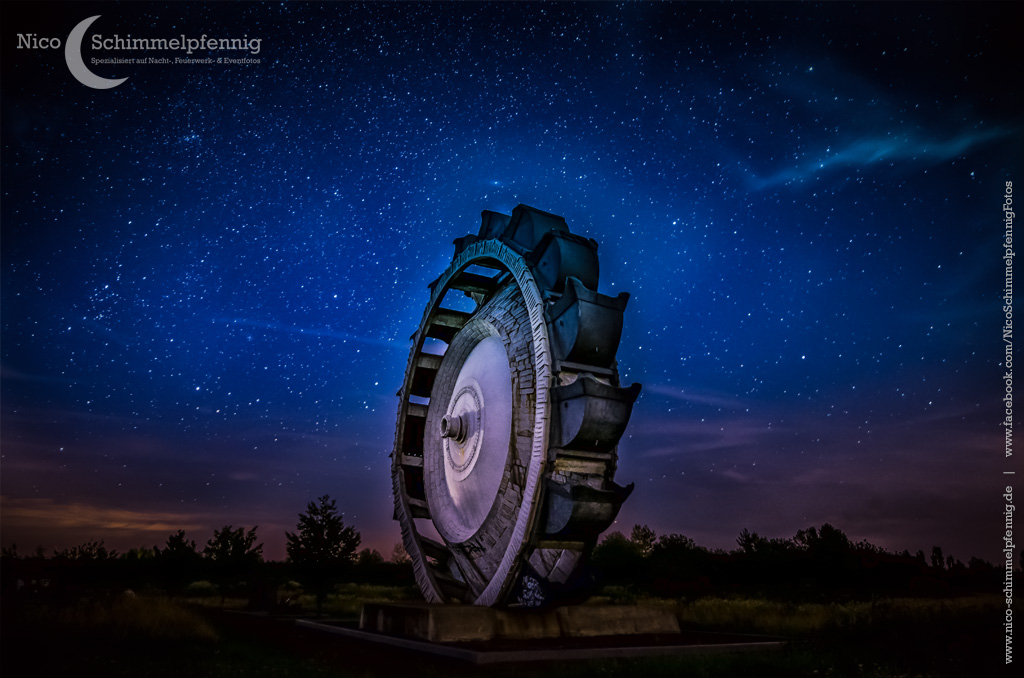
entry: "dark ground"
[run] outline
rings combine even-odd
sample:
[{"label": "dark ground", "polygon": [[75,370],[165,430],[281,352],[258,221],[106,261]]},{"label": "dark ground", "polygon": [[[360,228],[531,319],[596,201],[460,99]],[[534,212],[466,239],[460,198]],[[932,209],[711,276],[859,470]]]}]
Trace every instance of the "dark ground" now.
[{"label": "dark ground", "polygon": [[556,676],[563,678],[602,676],[773,676],[879,676],[992,676],[1011,675],[1002,664],[1002,635],[979,625],[977,619],[923,621],[921,625],[868,632],[857,631],[794,640],[782,649],[747,653],[686,657],[532,663],[481,667],[393,648],[373,645],[295,626],[292,619],[264,617],[208,608],[193,609],[217,631],[217,640],[199,637],[171,638],[101,625],[95,628],[76,626],[39,612],[33,602],[4,600],[0,668],[4,677],[39,676],[154,677],[325,677],[442,676],[502,678],[506,676]]}]

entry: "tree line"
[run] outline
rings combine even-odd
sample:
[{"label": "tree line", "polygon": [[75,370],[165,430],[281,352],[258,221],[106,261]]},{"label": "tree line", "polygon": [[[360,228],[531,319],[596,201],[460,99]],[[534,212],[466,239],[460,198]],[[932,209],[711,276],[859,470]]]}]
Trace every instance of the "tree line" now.
[{"label": "tree line", "polygon": [[414,581],[405,551],[397,544],[389,562],[375,549],[359,549],[362,535],[352,526],[346,526],[335,500],[325,495],[310,503],[299,517],[295,532],[286,532],[286,561],[266,562],[256,528],[226,526],[219,528],[201,549],[182,529],[167,537],[164,547],[134,548],[122,554],[106,547],[103,541],[91,541],[47,555],[41,547],[29,555],[19,555],[16,544],[3,548],[0,558],[4,592],[28,589],[73,597],[89,591],[110,588],[144,589],[154,587],[172,595],[183,595],[194,582],[210,582],[222,596],[247,596],[255,607],[272,607],[278,587],[287,582],[297,581],[305,592],[315,596],[318,613],[335,584],[345,581],[410,586]]},{"label": "tree line", "polygon": [[[572,584],[583,595],[607,585],[625,588],[633,593],[668,597],[736,594],[797,600],[890,595],[942,595],[999,591],[1004,570],[976,557],[964,563],[934,546],[930,554],[890,551],[864,541],[854,542],[844,533],[828,523],[798,531],[792,538],[769,538],[742,529],[732,550],[708,549],[681,534],[658,535],[646,525],[635,525],[628,537],[620,532],[609,533],[594,549],[588,565]],[[247,596],[255,607],[273,607],[278,586],[297,581],[305,593],[314,595],[318,613],[333,587],[342,582],[411,586],[415,582],[408,558],[399,542],[388,561],[375,550],[361,548],[360,532],[345,523],[335,501],[327,494],[309,503],[292,533],[286,531],[286,561],[266,562],[256,528],[227,526],[217,530],[201,549],[182,529],[168,536],[163,547],[131,549],[122,555],[95,541],[54,552],[49,558],[42,549],[23,557],[14,545],[1,551],[3,592],[27,588],[72,596],[95,587],[140,588],[155,587],[171,595],[183,594],[195,582],[209,582],[221,596]]]},{"label": "tree line", "polygon": [[891,551],[865,541],[854,542],[841,530],[829,524],[799,530],[792,538],[767,538],[743,528],[733,550],[709,549],[680,534],[658,535],[646,525],[635,525],[628,538],[620,532],[609,533],[594,551],[592,561],[598,580],[657,596],[744,595],[792,600],[829,600],[872,597],[879,595],[950,595],[999,592],[1004,574],[1003,569],[975,556],[966,563],[944,554],[940,546],[934,546],[928,558],[923,551]]}]

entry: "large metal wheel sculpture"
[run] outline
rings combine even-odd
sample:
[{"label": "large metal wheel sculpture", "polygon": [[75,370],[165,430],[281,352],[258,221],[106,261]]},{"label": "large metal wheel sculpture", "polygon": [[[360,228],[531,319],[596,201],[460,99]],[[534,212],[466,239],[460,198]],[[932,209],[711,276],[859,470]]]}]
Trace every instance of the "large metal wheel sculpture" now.
[{"label": "large metal wheel sculpture", "polygon": [[428,602],[459,601],[481,605],[516,604],[534,606],[550,602],[575,585],[574,577],[602,531],[610,525],[633,486],[622,487],[614,482],[618,445],[641,385],[621,388],[615,359],[628,294],[609,297],[596,292],[599,272],[596,241],[571,234],[563,218],[519,204],[510,216],[484,210],[480,233],[455,239],[455,257],[446,271],[430,285],[431,296],[413,342],[400,398],[392,471],[395,513],[419,586]]}]

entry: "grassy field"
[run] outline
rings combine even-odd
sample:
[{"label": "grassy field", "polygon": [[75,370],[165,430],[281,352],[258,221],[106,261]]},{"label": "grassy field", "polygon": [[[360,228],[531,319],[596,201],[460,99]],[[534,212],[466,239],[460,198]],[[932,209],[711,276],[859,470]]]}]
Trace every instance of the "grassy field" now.
[{"label": "grassy field", "polygon": [[[119,594],[92,596],[61,604],[31,597],[4,600],[2,670],[5,676],[216,676],[361,676],[547,676],[565,678],[600,676],[730,676],[737,675],[830,677],[834,676],[917,677],[1008,675],[1003,671],[999,599],[993,598],[918,599],[902,598],[831,604],[790,604],[763,600],[708,598],[694,600],[630,599],[620,591],[609,590],[593,604],[632,602],[672,607],[686,629],[759,633],[786,636],[792,642],[781,650],[741,654],[500,667],[482,669],[358,643],[294,627],[290,618],[255,617],[230,611],[246,602],[229,599],[222,610],[220,596],[201,595],[175,600],[159,596]],[[329,598],[324,614],[338,618],[356,619],[362,602],[416,600],[416,591],[405,588],[345,585]],[[312,601],[296,590],[281,592],[294,605],[312,609]]]}]

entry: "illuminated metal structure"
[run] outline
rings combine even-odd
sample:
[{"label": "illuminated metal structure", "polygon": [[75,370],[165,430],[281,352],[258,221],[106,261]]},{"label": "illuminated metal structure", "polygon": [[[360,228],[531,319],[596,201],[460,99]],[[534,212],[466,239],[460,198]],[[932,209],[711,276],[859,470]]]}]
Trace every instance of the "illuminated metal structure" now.
[{"label": "illuminated metal structure", "polygon": [[508,215],[484,210],[479,234],[457,238],[451,265],[430,285],[431,297],[416,331],[401,391],[392,468],[394,511],[421,590],[428,602],[458,601],[483,605],[547,603],[574,585],[574,574],[634,487],[614,483],[618,446],[641,386],[620,387],[616,359],[628,293],[612,297],[597,293],[599,267],[596,241],[571,233],[563,218],[520,204]]}]

